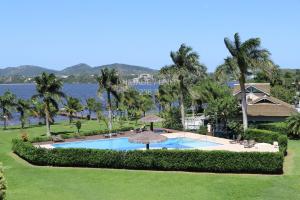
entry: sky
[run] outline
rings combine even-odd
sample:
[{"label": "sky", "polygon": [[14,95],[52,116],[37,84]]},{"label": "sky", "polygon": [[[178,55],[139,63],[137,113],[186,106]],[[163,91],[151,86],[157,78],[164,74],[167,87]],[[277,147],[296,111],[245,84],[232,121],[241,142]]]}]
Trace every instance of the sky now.
[{"label": "sky", "polygon": [[135,0],[85,0],[28,0],[24,1],[14,0],[1,0],[0,5],[0,68],[31,64],[59,70],[80,63],[86,63],[92,66],[115,63],[122,63],[143,66],[158,69],[163,66],[171,63],[169,55],[171,50],[175,51],[179,48],[180,44],[185,43],[193,48],[200,56],[200,62],[207,66],[208,71],[212,72],[229,54],[224,45],[224,37],[233,38],[234,33],[239,32],[242,40],[257,37],[261,38],[262,46],[270,51],[274,62],[284,68],[300,68],[300,0],[253,0],[249,1],[239,0],[154,0],[149,1]]}]

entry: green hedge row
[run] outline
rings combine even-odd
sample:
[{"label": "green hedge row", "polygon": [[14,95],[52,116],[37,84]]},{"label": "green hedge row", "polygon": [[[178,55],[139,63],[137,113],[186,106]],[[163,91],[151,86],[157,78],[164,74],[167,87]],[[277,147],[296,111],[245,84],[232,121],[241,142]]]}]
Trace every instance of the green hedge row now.
[{"label": "green hedge row", "polygon": [[218,172],[227,173],[225,172],[238,173],[258,173],[277,174],[282,173],[284,155],[280,152],[276,153],[264,152],[241,152],[219,151],[184,150],[152,150],[142,151],[138,150],[128,151],[101,150],[91,149],[68,149],[58,148],[50,150],[51,149],[36,148],[31,143],[18,140],[13,140],[13,145],[12,150],[21,157],[33,164],[40,165],[78,167],[89,167],[112,168],[138,169],[184,171]]},{"label": "green hedge row", "polygon": [[[105,134],[111,133],[109,132],[111,131],[107,130],[96,130],[94,131],[82,132],[78,134],[61,134],[62,138],[66,139],[81,136],[89,136]],[[30,141],[34,143],[37,142],[41,142],[50,141],[51,139],[51,137],[36,137],[30,140]],[[122,132],[132,130],[135,128],[133,127],[123,127],[125,128],[113,129],[111,132],[112,133],[118,132]]]},{"label": "green hedge row", "polygon": [[257,124],[256,127],[258,129],[270,130],[271,131],[277,132],[284,135],[288,135],[289,133],[288,126],[287,128],[287,123],[285,122],[272,122],[274,123],[269,123]]},{"label": "green hedge row", "polygon": [[0,162],[0,200],[4,200],[5,198],[6,191],[7,187],[5,177],[4,179],[4,174],[2,165]]},{"label": "green hedge row", "polygon": [[248,128],[250,129],[247,129],[244,135],[244,139],[253,139],[257,142],[262,142],[266,143],[273,144],[274,141],[277,141],[279,145],[280,149],[280,151],[284,153],[285,156],[287,153],[288,137],[285,135],[280,134],[280,133],[268,130],[254,129]]}]

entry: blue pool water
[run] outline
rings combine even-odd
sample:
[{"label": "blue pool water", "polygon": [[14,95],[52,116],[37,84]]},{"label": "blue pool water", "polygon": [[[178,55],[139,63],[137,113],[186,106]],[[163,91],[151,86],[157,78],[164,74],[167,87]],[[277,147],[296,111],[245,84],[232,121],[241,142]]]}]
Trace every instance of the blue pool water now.
[{"label": "blue pool water", "polygon": [[[56,148],[80,148],[101,149],[124,150],[132,150],[145,148],[145,145],[143,144],[130,143],[128,140],[129,139],[125,137],[123,138],[106,139],[92,140],[72,142],[69,142],[53,144],[52,146]],[[158,143],[150,144],[150,149],[153,148],[164,148],[187,149],[203,147],[217,146],[222,145],[217,143],[207,141],[191,139],[192,138],[171,138],[161,143]]]}]

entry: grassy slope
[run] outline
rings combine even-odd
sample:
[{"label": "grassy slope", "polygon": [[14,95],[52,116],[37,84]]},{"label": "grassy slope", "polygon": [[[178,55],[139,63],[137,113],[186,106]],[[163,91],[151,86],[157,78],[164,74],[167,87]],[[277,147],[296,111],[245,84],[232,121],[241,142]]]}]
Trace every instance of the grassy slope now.
[{"label": "grassy slope", "polygon": [[[21,131],[17,129],[12,129],[5,131],[0,130],[0,161],[4,163],[5,168],[5,172],[9,186],[8,195],[8,200],[20,199],[24,200],[47,199],[62,199],[66,200],[81,199],[129,199],[176,199],[263,199],[300,199],[300,141],[290,141],[289,146],[289,155],[286,160],[285,165],[285,169],[286,173],[282,176],[254,175],[222,174],[171,172],[138,171],[128,170],[96,169],[76,168],[64,168],[40,167],[32,166],[15,156],[10,152],[12,138],[19,137]],[[36,136],[41,135],[44,131],[45,127],[36,127],[25,130],[31,136]],[[70,130],[75,130],[75,128],[66,124],[53,126],[53,130],[60,131],[63,129]],[[100,127],[94,122],[90,122],[83,125],[83,129],[94,129]]]}]

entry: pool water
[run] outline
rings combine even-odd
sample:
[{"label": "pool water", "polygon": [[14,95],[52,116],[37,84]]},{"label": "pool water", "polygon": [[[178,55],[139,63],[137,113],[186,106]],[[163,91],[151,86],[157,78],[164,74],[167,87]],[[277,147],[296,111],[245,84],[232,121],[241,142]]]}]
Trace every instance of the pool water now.
[{"label": "pool water", "polygon": [[[143,144],[130,143],[126,137],[121,138],[105,139],[93,140],[79,141],[73,142],[69,142],[53,144],[51,145],[55,148],[79,148],[100,149],[124,150],[130,150],[141,149],[145,148],[145,145]],[[161,148],[182,149],[189,149],[203,147],[219,146],[220,144],[208,141],[206,141],[194,139],[183,137],[179,138],[170,138],[167,140],[161,143],[156,143],[150,144],[150,149],[153,148]]]}]

